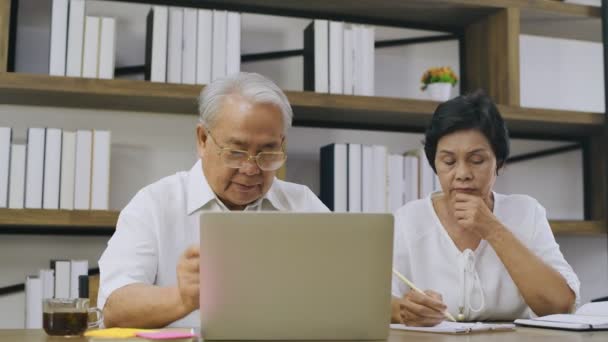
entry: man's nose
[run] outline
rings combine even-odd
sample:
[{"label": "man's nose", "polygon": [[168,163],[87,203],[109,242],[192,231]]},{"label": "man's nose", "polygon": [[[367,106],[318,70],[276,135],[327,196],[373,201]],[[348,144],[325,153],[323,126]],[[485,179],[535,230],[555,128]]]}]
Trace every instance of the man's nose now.
[{"label": "man's nose", "polygon": [[249,158],[245,161],[244,161],[242,166],[239,171],[249,176],[254,175],[255,175],[261,172],[260,168],[257,164],[255,157],[251,156],[249,156]]}]

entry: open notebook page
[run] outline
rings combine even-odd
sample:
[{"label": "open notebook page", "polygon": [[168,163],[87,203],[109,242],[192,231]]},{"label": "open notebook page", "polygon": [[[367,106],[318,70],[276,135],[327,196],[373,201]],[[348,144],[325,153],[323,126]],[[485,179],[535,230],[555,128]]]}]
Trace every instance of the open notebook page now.
[{"label": "open notebook page", "polygon": [[520,319],[514,320],[516,324],[522,325],[543,327],[567,329],[572,330],[583,330],[608,329],[608,302],[599,302],[597,303],[589,303],[584,305],[577,310],[575,314],[556,314],[527,319]]},{"label": "open notebook page", "polygon": [[433,327],[412,327],[401,324],[390,324],[391,329],[435,333],[466,333],[482,331],[505,331],[512,330],[516,327],[512,324],[493,324],[477,322],[478,323],[468,323],[444,321]]},{"label": "open notebook page", "polygon": [[556,314],[534,318],[537,320],[553,322],[574,323],[582,324],[599,325],[608,325],[608,317],[594,316],[577,315],[559,314]]},{"label": "open notebook page", "polygon": [[608,317],[579,315],[557,314],[545,316],[530,319],[519,319],[515,320],[515,324],[541,327],[558,328],[572,330],[583,330],[604,329],[608,329]]}]

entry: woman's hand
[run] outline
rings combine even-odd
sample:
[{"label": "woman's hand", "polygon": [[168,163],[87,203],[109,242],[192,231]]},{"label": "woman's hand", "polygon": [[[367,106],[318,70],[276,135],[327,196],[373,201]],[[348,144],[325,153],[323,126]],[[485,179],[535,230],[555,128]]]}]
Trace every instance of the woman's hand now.
[{"label": "woman's hand", "polygon": [[478,234],[481,238],[485,239],[501,225],[484,200],[480,197],[468,194],[459,193],[454,196],[454,216],[457,220],[458,224],[464,229]]},{"label": "woman's hand", "polygon": [[440,323],[445,319],[443,313],[448,307],[442,302],[442,297],[439,293],[429,290],[425,291],[425,295],[415,291],[411,290],[400,300],[400,316],[402,323],[411,326],[418,326],[423,327],[434,326]]}]

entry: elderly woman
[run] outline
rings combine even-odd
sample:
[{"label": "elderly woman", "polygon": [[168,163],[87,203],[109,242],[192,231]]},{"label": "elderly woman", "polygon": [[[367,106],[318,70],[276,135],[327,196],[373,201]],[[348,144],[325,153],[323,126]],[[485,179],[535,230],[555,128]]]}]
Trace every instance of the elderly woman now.
[{"label": "elderly woman", "polygon": [[580,284],[578,278],[561,253],[550,228],[544,208],[533,198],[523,195],[504,195],[492,191],[498,172],[504,165],[509,153],[509,140],[507,128],[495,105],[481,91],[450,100],[440,105],[435,112],[425,137],[425,154],[440,182],[442,191],[422,199],[410,202],[395,212],[394,268],[419,287],[427,290],[425,295],[412,291],[397,278],[393,278],[392,321],[413,326],[433,326],[444,320],[445,310],[458,319],[467,321],[490,320],[499,321],[531,316],[570,312],[578,301]]}]

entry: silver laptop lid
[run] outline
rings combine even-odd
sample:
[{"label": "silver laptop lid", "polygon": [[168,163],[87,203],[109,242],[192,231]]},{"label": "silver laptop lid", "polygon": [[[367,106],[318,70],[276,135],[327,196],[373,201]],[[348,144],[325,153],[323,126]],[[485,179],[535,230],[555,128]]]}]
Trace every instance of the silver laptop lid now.
[{"label": "silver laptop lid", "polygon": [[211,212],[201,214],[201,328],[204,339],[255,340],[283,339],[288,340],[374,340],[387,338],[390,319],[390,300],[393,236],[393,218],[391,214],[239,212]]}]

